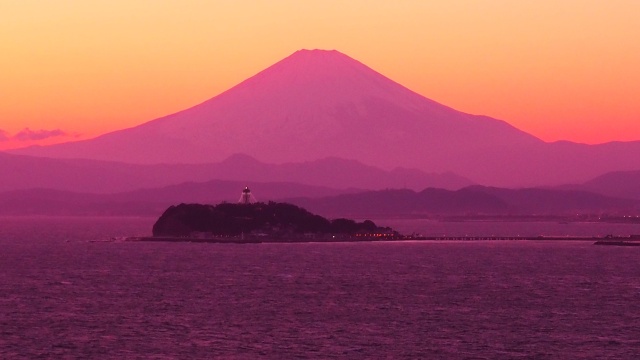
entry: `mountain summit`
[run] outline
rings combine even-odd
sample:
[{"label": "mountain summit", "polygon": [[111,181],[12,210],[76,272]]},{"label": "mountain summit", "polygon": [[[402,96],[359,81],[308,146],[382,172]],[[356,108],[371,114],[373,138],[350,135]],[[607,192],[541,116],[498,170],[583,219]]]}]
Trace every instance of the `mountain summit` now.
[{"label": "mountain summit", "polygon": [[[480,183],[498,185],[531,184],[576,181],[593,177],[607,171],[623,169],[605,163],[599,168],[585,158],[570,166],[576,171],[569,171],[552,160],[556,155],[551,148],[563,150],[558,159],[571,158],[576,151],[586,151],[576,144],[566,147],[548,144],[501,121],[487,117],[465,114],[428,99],[387,78],[361,63],[337,51],[300,50],[232,88],[192,108],[127,129],[109,133],[94,139],[50,146],[21,149],[13,152],[31,155],[70,158],[87,158],[138,163],[194,163],[217,162],[237,153],[247,154],[265,162],[278,163],[307,161],[329,157],[352,159],[371,165],[389,168],[401,167],[416,168],[431,172],[451,171],[468,177]],[[630,162],[625,160],[623,166],[640,168],[640,160]],[[546,171],[550,166],[555,172]]]}]

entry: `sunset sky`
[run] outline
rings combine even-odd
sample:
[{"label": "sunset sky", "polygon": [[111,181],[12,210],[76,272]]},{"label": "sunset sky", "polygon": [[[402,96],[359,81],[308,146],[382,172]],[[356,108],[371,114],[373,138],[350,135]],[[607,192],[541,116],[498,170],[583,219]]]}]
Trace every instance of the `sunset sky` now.
[{"label": "sunset sky", "polygon": [[360,61],[392,79],[429,98],[462,111],[501,119],[546,141],[565,140],[590,143],[640,139],[640,0],[563,0],[391,1],[383,0],[259,1],[55,0],[0,0],[0,149],[86,138],[138,124],[190,107],[212,97],[301,48],[336,49]]}]

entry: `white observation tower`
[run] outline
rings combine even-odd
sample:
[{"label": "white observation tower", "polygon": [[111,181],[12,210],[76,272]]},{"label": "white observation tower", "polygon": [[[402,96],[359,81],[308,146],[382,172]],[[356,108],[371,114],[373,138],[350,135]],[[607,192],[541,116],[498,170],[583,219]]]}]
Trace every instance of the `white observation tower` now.
[{"label": "white observation tower", "polygon": [[255,199],[251,193],[250,189],[247,187],[245,187],[242,192],[241,195],[241,196],[238,202],[240,204],[250,204],[255,202]]}]

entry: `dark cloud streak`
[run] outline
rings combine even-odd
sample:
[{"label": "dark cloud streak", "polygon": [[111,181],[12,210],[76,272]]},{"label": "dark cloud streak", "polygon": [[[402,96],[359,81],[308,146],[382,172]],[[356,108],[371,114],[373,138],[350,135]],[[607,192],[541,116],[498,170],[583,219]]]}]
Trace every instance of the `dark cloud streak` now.
[{"label": "dark cloud streak", "polygon": [[32,130],[26,127],[25,129],[17,133],[11,138],[18,141],[30,141],[41,140],[53,137],[67,136],[67,133],[59,129],[49,130]]}]

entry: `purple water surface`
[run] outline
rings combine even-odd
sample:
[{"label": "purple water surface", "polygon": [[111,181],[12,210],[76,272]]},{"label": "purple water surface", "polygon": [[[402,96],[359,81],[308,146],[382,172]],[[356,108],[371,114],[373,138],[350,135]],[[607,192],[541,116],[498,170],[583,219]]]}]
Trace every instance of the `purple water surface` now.
[{"label": "purple water surface", "polygon": [[640,317],[640,248],[592,246],[590,242],[569,241],[561,242],[511,241],[451,242],[260,244],[235,245],[176,243],[94,243],[87,240],[149,232],[151,219],[13,219],[0,220],[0,358],[382,358],[525,359],[631,359],[640,357],[639,323]]}]

